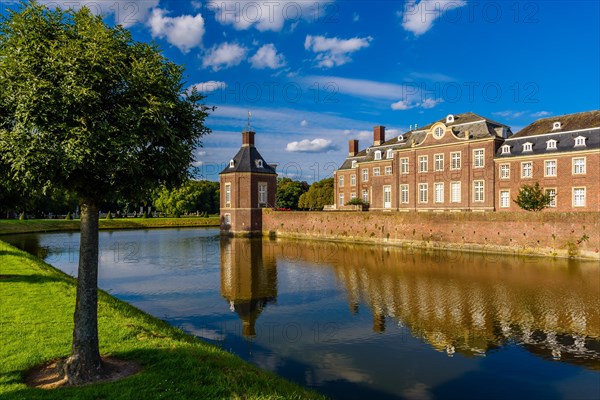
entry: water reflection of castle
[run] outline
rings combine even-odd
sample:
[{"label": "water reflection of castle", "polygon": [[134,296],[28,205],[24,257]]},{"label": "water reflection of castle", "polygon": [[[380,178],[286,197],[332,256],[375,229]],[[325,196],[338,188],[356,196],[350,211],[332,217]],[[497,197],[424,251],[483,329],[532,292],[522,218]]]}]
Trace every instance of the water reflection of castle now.
[{"label": "water reflection of castle", "polygon": [[373,331],[382,333],[390,322],[407,327],[413,336],[421,338],[435,348],[449,354],[480,355],[509,342],[516,342],[529,351],[547,358],[552,358],[600,369],[600,278],[596,265],[563,260],[529,259],[525,261],[509,257],[487,256],[474,254],[418,252],[412,254],[393,248],[312,242],[280,242],[240,239],[224,239],[221,245],[221,294],[229,301],[244,323],[244,335],[255,335],[254,325],[263,307],[277,296],[277,262],[307,262],[318,267],[331,267],[346,290],[351,313],[359,313],[361,305],[367,305],[373,317]]},{"label": "water reflection of castle", "polygon": [[222,237],[220,247],[221,283],[221,295],[229,302],[231,310],[238,314],[243,324],[242,334],[246,337],[252,337],[256,336],[255,324],[257,319],[265,306],[269,303],[275,301],[277,296],[277,281],[276,258],[263,253],[263,244],[261,239],[254,239],[232,238]]}]

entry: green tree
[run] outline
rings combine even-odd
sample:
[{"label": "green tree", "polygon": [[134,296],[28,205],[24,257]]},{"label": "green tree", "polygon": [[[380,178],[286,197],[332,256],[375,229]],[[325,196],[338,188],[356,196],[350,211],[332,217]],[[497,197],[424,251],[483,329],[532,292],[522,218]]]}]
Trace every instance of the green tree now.
[{"label": "green tree", "polygon": [[196,212],[217,213],[219,208],[218,198],[219,182],[201,181],[188,180],[179,187],[169,189],[165,186],[156,191],[153,200],[154,207],[159,211],[175,217],[179,217],[184,214],[189,213]]},{"label": "green tree", "polygon": [[334,183],[333,178],[328,178],[312,184],[307,192],[301,195],[298,204],[299,208],[311,210],[322,210],[325,205],[333,204],[334,200]]},{"label": "green tree", "polygon": [[544,193],[540,186],[538,181],[533,185],[528,185],[526,184],[521,187],[517,196],[513,201],[521,208],[528,211],[540,211],[549,206],[554,197],[548,193]]},{"label": "green tree", "polygon": [[0,23],[0,156],[11,168],[11,175],[23,186],[39,189],[56,188],[72,192],[77,196],[81,213],[78,279],[71,356],[64,362],[66,378],[72,383],[91,382],[103,375],[103,366],[99,353],[97,319],[98,231],[99,206],[100,202],[119,198],[138,199],[161,182],[168,184],[181,182],[188,174],[194,151],[203,135],[210,131],[203,125],[208,109],[200,104],[203,97],[195,91],[187,94],[182,78],[183,68],[167,60],[155,46],[133,41],[129,32],[120,26],[111,28],[85,8],[78,11],[52,10],[33,2],[9,13]]},{"label": "green tree", "polygon": [[279,178],[277,183],[276,200],[277,207],[280,208],[298,209],[298,203],[300,196],[309,190],[309,186],[307,182],[296,181],[289,178]]}]

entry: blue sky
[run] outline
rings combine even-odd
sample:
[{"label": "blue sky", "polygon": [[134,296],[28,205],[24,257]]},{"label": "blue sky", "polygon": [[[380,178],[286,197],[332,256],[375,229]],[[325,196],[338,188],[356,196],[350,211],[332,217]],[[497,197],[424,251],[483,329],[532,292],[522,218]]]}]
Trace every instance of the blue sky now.
[{"label": "blue sky", "polygon": [[[169,58],[186,67],[187,85],[195,85],[207,95],[206,104],[218,106],[206,123],[214,132],[204,139],[204,147],[197,152],[197,161],[204,178],[216,180],[221,169],[238,150],[250,110],[252,128],[257,132],[256,145],[268,162],[278,163],[280,175],[310,181],[329,177],[346,156],[348,139],[359,138],[361,149],[372,143],[372,126],[386,125],[388,138],[403,133],[416,124],[422,126],[447,115],[471,111],[511,126],[515,132],[538,118],[600,108],[600,6],[598,1],[472,1],[468,0],[374,1],[275,0],[257,1],[210,1],[122,0],[72,1],[44,1],[66,7],[87,4],[93,11],[104,14],[109,24],[120,23],[127,27],[138,41],[155,41]],[[11,6],[4,0],[1,7]]]}]

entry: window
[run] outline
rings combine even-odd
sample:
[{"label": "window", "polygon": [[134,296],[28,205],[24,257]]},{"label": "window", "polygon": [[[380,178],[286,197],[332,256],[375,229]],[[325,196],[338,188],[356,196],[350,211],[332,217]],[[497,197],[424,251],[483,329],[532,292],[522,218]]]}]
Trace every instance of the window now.
[{"label": "window", "polygon": [[451,202],[454,203],[460,203],[461,201],[461,182],[451,182]]},{"label": "window", "polygon": [[443,203],[444,201],[444,184],[442,183],[435,183],[434,186],[435,198],[435,202],[438,203]]},{"label": "window", "polygon": [[391,208],[392,203],[391,202],[391,186],[384,186],[383,189],[384,204],[384,208]]},{"label": "window", "polygon": [[484,200],[484,181],[475,181],[473,182],[474,196],[474,202],[483,202]]},{"label": "window", "polygon": [[424,173],[422,172],[427,172],[428,168],[428,156],[419,156],[419,172]]},{"label": "window", "polygon": [[225,225],[231,225],[231,214],[229,213],[225,213],[223,219],[224,226]]},{"label": "window", "polygon": [[510,154],[510,148],[511,146],[507,144],[506,144],[502,146],[501,147],[501,154]]},{"label": "window", "polygon": [[356,186],[356,175],[354,174],[353,173],[350,177],[350,182],[351,186]]},{"label": "window", "polygon": [[509,208],[510,206],[510,191],[506,190],[502,190],[501,192],[500,190],[500,207],[503,208]]},{"label": "window", "polygon": [[357,162],[358,161],[354,160],[352,162],[351,168],[356,168],[357,166]]},{"label": "window", "polygon": [[444,169],[444,154],[435,154],[434,157],[434,170],[437,171],[443,171]]},{"label": "window", "polygon": [[401,203],[404,204],[408,204],[409,200],[409,185],[405,184],[401,184],[403,185],[400,185]]},{"label": "window", "polygon": [[585,174],[586,172],[586,159],[585,157],[581,157],[579,158],[573,158],[573,174]]},{"label": "window", "polygon": [[379,167],[375,167],[374,169],[373,167],[373,176],[380,176],[380,169]]},{"label": "window", "polygon": [[385,175],[391,175],[392,173],[392,168],[391,166],[387,166],[386,168],[385,166]]},{"label": "window", "polygon": [[473,151],[474,157],[474,167],[476,168],[480,168],[484,167],[484,149],[477,149]]},{"label": "window", "polygon": [[501,164],[500,167],[500,179],[509,179],[510,177],[510,164]]},{"label": "window", "polygon": [[547,146],[547,150],[552,150],[557,149],[557,141],[553,139],[546,141]]},{"label": "window", "polygon": [[461,152],[452,152],[451,155],[451,169],[454,170],[459,170],[461,167]]},{"label": "window", "polygon": [[561,129],[561,122],[557,122],[559,121],[553,123],[553,130],[560,129]]},{"label": "window", "polygon": [[369,194],[368,190],[363,190],[362,193],[362,200],[366,203],[370,202],[369,201]]},{"label": "window", "polygon": [[376,151],[375,151],[374,155],[374,159],[377,160],[381,160],[382,154],[382,152],[378,150]]},{"label": "window", "polygon": [[401,173],[404,174],[408,174],[409,172],[409,162],[408,158],[402,158],[400,159],[401,169]]},{"label": "window", "polygon": [[554,188],[547,188],[546,190],[545,188],[545,193],[550,196],[551,199],[549,204],[547,205],[550,207],[555,207],[557,206],[556,199],[556,189]]},{"label": "window", "polygon": [[419,203],[427,203],[428,201],[428,184],[426,183],[422,183],[420,184],[419,185]]},{"label": "window", "polygon": [[392,149],[388,149],[386,153],[386,158],[390,159],[393,158],[393,151]]},{"label": "window", "polygon": [[437,127],[434,132],[434,137],[439,139],[439,138],[443,137],[444,133],[444,129],[441,127]]},{"label": "window", "polygon": [[267,183],[261,181],[258,185],[259,205],[266,205],[267,203]]},{"label": "window", "polygon": [[585,147],[586,145],[586,138],[582,136],[578,136],[580,137],[575,138],[575,147],[581,146]]},{"label": "window", "polygon": [[451,114],[449,114],[446,119],[446,123],[452,123],[454,122],[454,118],[456,118]]},{"label": "window", "polygon": [[339,179],[339,187],[343,187],[344,185],[344,176],[340,176]]},{"label": "window", "polygon": [[341,193],[339,195],[339,204],[340,206],[344,206],[345,204],[344,199],[344,195],[345,194]]},{"label": "window", "polygon": [[531,152],[532,150],[532,145],[533,147],[532,143],[531,143],[527,142],[529,143],[524,143],[523,146],[523,150],[521,151],[526,152]]},{"label": "window", "polygon": [[369,178],[369,170],[367,169],[363,169],[362,172],[362,180],[363,182],[367,182]]},{"label": "window", "polygon": [[533,176],[533,169],[532,162],[524,162],[522,163],[521,164],[521,178],[532,178]]},{"label": "window", "polygon": [[225,205],[226,207],[230,207],[231,205],[231,185],[230,183],[226,183],[225,186]]},{"label": "window", "polygon": [[549,160],[545,161],[545,176],[556,176],[557,170],[556,160]]},{"label": "window", "polygon": [[356,194],[357,193],[353,192],[351,194],[351,199],[355,199],[356,198]]},{"label": "window", "polygon": [[573,207],[585,207],[586,203],[586,188],[573,188]]},{"label": "window", "polygon": [[233,168],[235,166],[235,162],[234,160],[230,160],[229,165],[230,168]]},{"label": "window", "polygon": [[259,168],[263,168],[263,160],[259,159],[260,160],[256,160],[256,166]]}]

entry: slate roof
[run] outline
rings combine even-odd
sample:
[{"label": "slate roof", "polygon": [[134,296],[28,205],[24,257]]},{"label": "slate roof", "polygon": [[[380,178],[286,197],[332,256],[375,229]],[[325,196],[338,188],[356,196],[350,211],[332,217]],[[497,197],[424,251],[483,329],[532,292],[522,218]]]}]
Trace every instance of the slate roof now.
[{"label": "slate roof", "polygon": [[[233,158],[234,162],[234,166],[230,167],[228,162],[227,166],[220,174],[240,172],[253,172],[271,174],[276,174],[275,168],[269,165],[262,157],[258,151],[254,146],[243,146]],[[257,162],[255,161],[262,160],[262,167],[258,167]]]},{"label": "slate roof", "polygon": [[[512,138],[517,138],[534,136],[548,133],[561,132],[600,127],[600,110],[595,110],[591,111],[539,119],[512,136]],[[553,130],[553,122],[561,122],[561,129]]]},{"label": "slate roof", "polygon": [[[502,154],[502,146],[496,151],[496,158],[504,158],[542,154],[558,153],[568,151],[596,149],[600,148],[600,127],[598,128],[574,132],[558,132],[552,135],[546,135],[538,134],[537,136],[513,137],[505,141],[503,145],[510,145],[510,154]],[[586,145],[575,147],[575,138],[582,136],[586,138]],[[556,149],[547,149],[547,141],[552,139],[557,140]],[[532,143],[532,151],[523,152],[523,145],[526,143]]]}]

